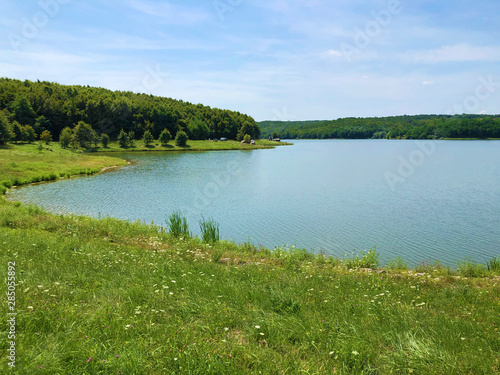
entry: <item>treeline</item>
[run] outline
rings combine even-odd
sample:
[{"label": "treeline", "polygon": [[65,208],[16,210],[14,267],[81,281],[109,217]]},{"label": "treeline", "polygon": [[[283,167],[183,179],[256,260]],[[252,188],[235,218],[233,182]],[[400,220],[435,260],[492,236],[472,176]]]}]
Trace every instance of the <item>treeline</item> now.
[{"label": "treeline", "polygon": [[74,129],[79,122],[88,123],[98,136],[105,134],[115,141],[121,132],[133,135],[139,140],[147,130],[156,140],[165,129],[175,138],[179,131],[184,131],[192,140],[224,137],[240,140],[247,134],[257,140],[260,136],[260,128],[252,117],[238,112],[219,109],[168,98],[130,92],[112,91],[105,89],[86,86],[71,86],[48,82],[37,82],[0,78],[0,144],[10,141],[25,141],[28,132],[33,139],[32,129],[37,139],[45,131],[49,132],[54,140],[58,140],[63,129],[67,127]]},{"label": "treeline", "polygon": [[286,139],[423,139],[460,138],[476,138],[480,139],[493,138],[500,138],[500,116],[484,115],[433,115],[403,116],[372,118],[346,118],[328,121],[299,121],[293,122],[265,121],[259,123],[263,137],[276,136]]}]

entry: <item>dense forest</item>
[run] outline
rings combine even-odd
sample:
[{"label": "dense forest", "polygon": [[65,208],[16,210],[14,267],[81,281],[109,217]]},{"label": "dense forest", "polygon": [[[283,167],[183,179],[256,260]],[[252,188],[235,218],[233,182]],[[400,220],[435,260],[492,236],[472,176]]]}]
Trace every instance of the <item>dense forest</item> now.
[{"label": "dense forest", "polygon": [[328,139],[332,138],[351,139],[430,139],[453,138],[500,138],[500,116],[482,115],[435,115],[401,116],[377,118],[346,118],[328,121],[299,121],[293,122],[265,121],[259,123],[263,137],[275,136],[286,139]]},{"label": "dense forest", "polygon": [[252,117],[238,112],[213,108],[199,104],[194,104],[174,99],[130,92],[111,91],[106,89],[86,86],[70,86],[47,82],[37,82],[0,78],[0,144],[17,140],[32,141],[44,133],[49,134],[54,140],[58,140],[62,130],[68,127],[73,130],[80,123],[89,124],[96,136],[108,135],[111,139],[117,139],[120,133],[124,132],[136,139],[141,139],[147,130],[157,139],[166,128],[173,138],[182,130],[193,140],[225,137],[229,139],[242,139],[247,134],[257,140],[260,135],[259,126]]}]

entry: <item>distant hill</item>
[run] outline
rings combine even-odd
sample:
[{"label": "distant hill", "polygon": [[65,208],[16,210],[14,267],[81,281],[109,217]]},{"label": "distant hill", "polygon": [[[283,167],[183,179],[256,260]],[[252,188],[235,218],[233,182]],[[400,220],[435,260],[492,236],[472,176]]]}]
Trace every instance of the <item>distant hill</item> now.
[{"label": "distant hill", "polygon": [[346,118],[334,120],[316,121],[290,121],[286,122],[274,121],[264,121],[259,123],[263,137],[268,137],[275,133],[282,139],[327,139],[331,138],[352,139],[385,139],[429,139],[452,138],[500,138],[500,119],[498,115],[465,115],[432,115],[402,116],[371,118]]},{"label": "distant hill", "polygon": [[49,130],[56,140],[63,128],[72,127],[80,121],[90,124],[98,134],[105,133],[115,139],[122,128],[125,132],[135,132],[136,137],[141,137],[145,130],[150,130],[156,139],[163,129],[168,129],[174,138],[178,130],[185,130],[192,139],[205,139],[210,137],[234,139],[243,138],[244,134],[249,134],[254,138],[258,138],[260,134],[259,127],[252,117],[238,112],[230,111],[158,96],[110,90],[86,86],[71,86],[48,82],[23,81],[0,77],[0,114],[11,122],[17,121],[21,125],[31,125],[39,136],[43,130]]}]

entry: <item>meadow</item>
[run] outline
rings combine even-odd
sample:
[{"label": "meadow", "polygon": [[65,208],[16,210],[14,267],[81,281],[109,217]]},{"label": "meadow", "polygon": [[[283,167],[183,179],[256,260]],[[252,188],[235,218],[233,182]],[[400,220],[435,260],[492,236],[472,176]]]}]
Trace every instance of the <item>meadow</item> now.
[{"label": "meadow", "polygon": [[[15,277],[14,311],[9,310],[7,293],[2,293],[1,315],[16,312],[15,337],[15,369],[3,353],[0,367],[4,373],[93,374],[360,374],[500,374],[500,257],[481,265],[467,259],[453,267],[423,263],[411,271],[400,257],[381,265],[376,248],[337,259],[293,247],[268,249],[248,243],[237,244],[219,239],[218,223],[209,219],[200,223],[189,223],[179,214],[165,213],[165,223],[126,222],[107,217],[99,219],[67,215],[53,215],[36,206],[29,206],[0,197],[0,275],[6,292],[8,277]],[[7,353],[13,339],[8,339],[9,325],[1,326],[0,351]],[[204,240],[191,236],[190,226],[201,225]],[[55,163],[43,173],[60,173],[66,166]]]}]

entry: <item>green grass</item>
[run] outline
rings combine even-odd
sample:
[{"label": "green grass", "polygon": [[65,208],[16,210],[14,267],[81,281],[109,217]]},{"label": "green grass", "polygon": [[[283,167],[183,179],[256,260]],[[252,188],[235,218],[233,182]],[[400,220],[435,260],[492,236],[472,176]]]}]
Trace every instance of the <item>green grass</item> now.
[{"label": "green grass", "polygon": [[203,219],[199,222],[201,233],[201,239],[203,243],[210,244],[216,243],[220,240],[219,231],[219,225],[213,218],[209,219]]},{"label": "green grass", "polygon": [[177,147],[173,140],[166,145],[162,145],[157,141],[153,144],[149,146],[145,146],[143,141],[140,140],[135,142],[135,147],[120,148],[119,144],[116,142],[110,142],[107,148],[100,147],[92,150],[96,152],[112,152],[135,151],[212,151],[237,150],[271,149],[277,146],[290,145],[289,143],[281,142],[277,142],[266,140],[256,140],[256,145],[252,145],[231,140],[215,142],[206,140],[198,141],[188,140],[186,147]]},{"label": "green grass", "polygon": [[[222,241],[208,245],[197,238],[172,236],[166,228],[105,218],[99,220],[85,217],[52,215],[37,207],[0,200],[0,278],[6,281],[8,261],[16,263],[16,369],[12,373],[27,374],[37,371],[46,373],[99,374],[233,374],[279,373],[340,374],[498,374],[500,370],[500,338],[499,333],[500,289],[498,272],[488,271],[480,278],[442,276],[437,269],[417,276],[411,271],[385,269],[383,273],[352,270],[348,262],[294,248],[272,250]],[[4,355],[0,372],[9,373]],[[7,317],[7,303],[1,303],[1,313]],[[1,335],[6,338],[7,326],[1,325]],[[9,348],[3,339],[0,348],[4,352]]]},{"label": "green grass", "polygon": [[[44,373],[51,374],[236,374],[276,373],[293,374],[500,374],[500,339],[498,329],[500,322],[500,271],[497,258],[491,260],[486,267],[465,259],[456,271],[437,263],[423,263],[414,270],[407,270],[405,261],[397,259],[381,270],[376,249],[338,259],[292,247],[271,250],[248,243],[239,245],[226,241],[204,241],[215,236],[218,225],[214,222],[206,228],[209,236],[203,240],[190,237],[188,222],[180,214],[168,216],[165,227],[126,222],[110,218],[95,219],[84,217],[53,215],[36,206],[26,206],[0,198],[0,277],[7,292],[8,264],[15,261],[16,369],[9,369],[6,355],[1,355],[0,372],[18,374]],[[36,151],[36,146],[14,146],[0,150],[1,179],[9,185],[14,178],[25,181],[37,176],[49,176],[77,168],[99,169],[106,165],[116,165],[116,160],[72,153],[59,149]],[[7,339],[7,323],[0,327],[0,351],[6,353],[11,341]],[[7,318],[7,293],[1,293],[0,313]]]},{"label": "green grass", "polygon": [[66,178],[71,176],[96,173],[107,167],[126,165],[126,161],[116,158],[100,155],[91,155],[73,152],[69,150],[63,149],[56,143],[51,143],[50,146],[43,145],[43,151],[38,151],[38,144],[10,144],[0,147],[0,194],[4,194],[7,188],[32,183],[55,180],[59,178]]}]

